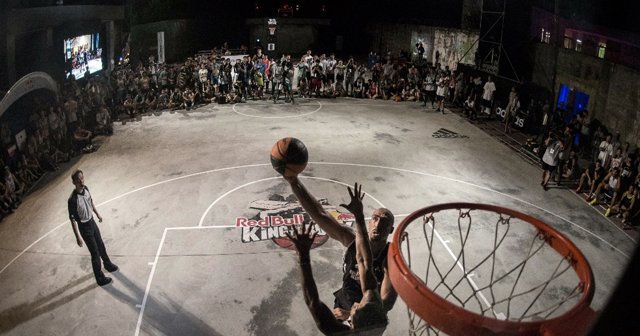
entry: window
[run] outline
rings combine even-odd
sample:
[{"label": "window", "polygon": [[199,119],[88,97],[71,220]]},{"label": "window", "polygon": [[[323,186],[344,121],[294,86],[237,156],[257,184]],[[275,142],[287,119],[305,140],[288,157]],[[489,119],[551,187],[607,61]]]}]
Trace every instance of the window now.
[{"label": "window", "polygon": [[540,35],[540,42],[545,43],[549,43],[550,41],[551,32],[545,29],[546,28],[541,28]]},{"label": "window", "polygon": [[575,45],[575,51],[580,52],[582,51],[582,40],[578,39],[576,39],[575,42],[576,42]]},{"label": "window", "polygon": [[564,38],[564,42],[563,44],[564,48],[571,49],[573,49],[573,39],[571,37],[565,36]]},{"label": "window", "polygon": [[607,44],[603,42],[599,42],[598,46],[597,57],[603,59],[605,55],[606,45]]}]

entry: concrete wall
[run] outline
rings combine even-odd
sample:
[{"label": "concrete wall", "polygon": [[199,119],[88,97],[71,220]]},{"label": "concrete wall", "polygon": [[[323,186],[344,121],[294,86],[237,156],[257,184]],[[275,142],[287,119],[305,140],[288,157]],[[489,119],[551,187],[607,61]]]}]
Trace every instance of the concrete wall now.
[{"label": "concrete wall", "polygon": [[[283,53],[291,53],[292,57],[296,58],[310,49],[315,53],[328,52],[336,52],[335,48],[329,48],[321,42],[323,34],[327,34],[326,29],[330,24],[330,20],[324,19],[306,19],[284,18],[277,18],[277,22],[276,31],[274,36],[270,36],[267,23],[267,18],[257,18],[253,19],[249,19],[245,22],[249,28],[249,32],[250,46],[252,49],[258,46],[257,39],[260,39],[260,44],[266,54],[270,56],[279,55]],[[275,51],[267,51],[267,43],[275,43]],[[321,45],[325,48],[331,50],[321,50]]]},{"label": "concrete wall", "polygon": [[609,69],[610,75],[608,84],[608,97],[603,113],[595,116],[604,122],[610,129],[619,130],[624,141],[627,141],[640,147],[640,71],[623,66],[613,65]]},{"label": "concrete wall", "polygon": [[[590,96],[588,109],[591,117],[599,120],[612,132],[619,131],[623,140],[640,147],[640,84],[640,71],[570,50],[561,48],[558,54],[558,60],[556,86],[553,92],[558,92],[560,85],[564,84],[586,93]],[[534,83],[549,89],[552,87],[553,65],[555,54],[555,47],[543,43],[536,45],[535,66],[532,78]]]},{"label": "concrete wall", "polygon": [[150,55],[157,57],[157,32],[165,31],[165,62],[170,63],[181,61],[192,56],[199,50],[209,50],[217,46],[222,46],[223,42],[228,42],[230,48],[236,48],[246,41],[245,25],[241,22],[228,22],[219,19],[215,20],[168,20],[133,26],[131,30],[131,60],[135,66],[139,60],[147,60]]},{"label": "concrete wall", "polygon": [[370,50],[383,54],[389,50],[395,57],[402,51],[407,51],[415,58],[415,45],[418,40],[422,41],[425,49],[424,57],[426,62],[435,63],[437,54],[439,57],[437,62],[442,64],[442,66],[448,65],[451,69],[456,69],[456,64],[460,61],[466,64],[473,64],[477,46],[478,32],[449,28],[434,27],[430,26],[406,24],[392,24],[378,23],[368,25],[365,29],[367,35],[372,36]]}]

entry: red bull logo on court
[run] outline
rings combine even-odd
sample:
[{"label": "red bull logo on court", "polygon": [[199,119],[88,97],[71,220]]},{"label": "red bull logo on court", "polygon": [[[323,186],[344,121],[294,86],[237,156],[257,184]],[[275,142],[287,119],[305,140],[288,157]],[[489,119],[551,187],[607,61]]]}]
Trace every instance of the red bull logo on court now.
[{"label": "red bull logo on court", "polygon": [[[311,223],[309,217],[298,202],[294,201],[287,201],[282,197],[278,195],[281,200],[258,200],[254,201],[249,204],[249,209],[259,210],[259,213],[252,217],[244,216],[235,218],[235,226],[241,229],[241,241],[244,243],[253,243],[270,240],[279,246],[288,249],[293,249],[293,244],[286,235],[290,230],[291,226]],[[330,205],[326,199],[319,199],[326,212],[330,214],[340,223],[344,225],[352,225],[354,218],[352,214],[339,212],[334,206]],[[326,242],[329,238],[325,231],[316,224],[312,222],[311,233],[317,233],[311,248],[318,247]]]}]

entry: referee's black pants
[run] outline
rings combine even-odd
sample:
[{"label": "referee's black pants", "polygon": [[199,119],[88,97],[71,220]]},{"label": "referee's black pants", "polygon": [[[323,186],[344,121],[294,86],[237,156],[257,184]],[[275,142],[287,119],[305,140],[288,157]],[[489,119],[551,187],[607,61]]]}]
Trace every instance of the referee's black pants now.
[{"label": "referee's black pants", "polygon": [[78,224],[78,227],[81,235],[91,255],[91,261],[94,274],[96,281],[99,282],[106,277],[102,271],[101,258],[105,265],[111,265],[111,262],[107,254],[101,235],[100,231],[94,219],[93,218],[87,222]]}]

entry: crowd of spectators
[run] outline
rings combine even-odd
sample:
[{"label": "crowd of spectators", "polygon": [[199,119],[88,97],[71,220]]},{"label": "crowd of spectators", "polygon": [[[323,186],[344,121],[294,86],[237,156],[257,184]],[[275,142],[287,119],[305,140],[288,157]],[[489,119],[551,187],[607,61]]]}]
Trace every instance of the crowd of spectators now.
[{"label": "crowd of spectators", "polygon": [[[444,107],[458,107],[467,118],[498,117],[503,120],[505,133],[510,133],[516,114],[526,107],[531,114],[541,114],[539,158],[553,143],[560,142],[562,146],[552,173],[556,182],[569,181],[577,183],[576,192],[588,191],[588,202],[597,203],[601,195],[610,195],[609,213],[620,214],[628,223],[640,185],[640,156],[637,149],[632,152],[628,143],[620,143],[619,134],[607,134],[603,126],[591,127],[586,110],[571,118],[542,101],[521,101],[518,86],[512,87],[507,97],[496,99],[497,88],[491,77],[476,71],[451,71],[449,67],[425,62],[422,56],[410,61],[406,58],[393,58],[390,53],[381,56],[371,52],[366,60],[360,61],[352,57],[341,59],[332,54],[313,54],[311,49],[297,59],[286,53],[272,59],[257,48],[254,54],[231,55],[223,49],[214,49],[187,58],[183,63],[157,64],[151,58],[148,62],[119,66],[106,76],[94,75],[78,81],[72,77],[62,85],[60,98],[56,101],[36,101],[30,115],[26,143],[6,170],[12,177],[4,197],[0,196],[0,214],[5,215],[18,204],[20,195],[47,170],[56,170],[59,164],[81,153],[88,153],[94,150],[91,139],[98,134],[109,135],[113,133],[112,120],[135,117],[164,110],[191,109],[208,104],[240,103],[253,100],[294,103],[296,97],[334,98],[345,97],[415,102],[429,109],[444,113]],[[1,129],[5,147],[11,143],[11,135],[5,121]],[[581,158],[589,159],[589,167],[580,167]]]},{"label": "crowd of spectators", "polygon": [[[13,116],[4,118],[0,123],[0,136],[4,148],[2,160],[4,178],[0,183],[0,220],[14,211],[20,203],[22,198],[39,179],[48,171],[59,170],[59,164],[70,161],[74,157],[84,153],[92,153],[95,149],[91,141],[97,134],[110,135],[113,131],[111,119],[112,115],[108,102],[110,101],[111,91],[107,79],[101,76],[95,76],[83,81],[77,81],[72,78],[61,85],[59,97],[35,93],[27,96],[28,102],[22,102],[20,111],[15,112]],[[23,129],[16,134],[14,124],[19,124]]]},{"label": "crowd of spectators", "polygon": [[297,60],[287,53],[273,59],[258,49],[255,54],[232,57],[214,51],[198,54],[188,58],[184,63],[174,64],[139,63],[134,67],[123,67],[114,71],[112,80],[116,94],[114,107],[117,113],[132,116],[167,109],[190,109],[202,104],[217,103],[240,103],[249,100],[267,100],[293,102],[295,97],[310,97],[327,98],[346,97],[421,102],[439,111],[444,111],[444,100],[463,106],[465,99],[470,97],[476,101],[480,108],[485,100],[490,102],[495,86],[488,100],[484,94],[485,84],[480,76],[475,77],[449,70],[448,66],[432,65],[425,62],[405,62],[394,59],[389,54],[382,58],[372,53],[366,62],[360,62],[353,58],[339,59],[333,54],[313,54],[310,50]]},{"label": "crowd of spectators", "polygon": [[[563,179],[575,184],[575,192],[580,193],[585,193],[585,200],[594,206],[601,204],[605,205],[605,216],[617,215],[622,220],[623,228],[628,229],[637,225],[640,218],[640,205],[636,200],[640,195],[638,191],[640,187],[640,148],[632,149],[630,143],[621,141],[620,132],[608,132],[603,125],[591,125],[585,110],[571,118],[569,122],[555,129],[551,128],[546,138],[545,145],[538,151],[542,156],[543,166],[551,164],[557,182],[561,183]],[[543,186],[546,190],[546,184],[543,179]],[[580,162],[584,163],[582,168]]]}]

